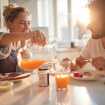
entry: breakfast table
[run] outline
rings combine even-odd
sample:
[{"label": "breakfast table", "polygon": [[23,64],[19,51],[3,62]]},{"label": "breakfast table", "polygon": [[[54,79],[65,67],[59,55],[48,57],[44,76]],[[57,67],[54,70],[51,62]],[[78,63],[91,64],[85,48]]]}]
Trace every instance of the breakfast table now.
[{"label": "breakfast table", "polygon": [[1,92],[0,95],[0,105],[105,105],[105,86],[104,81],[105,83],[105,78],[104,78],[97,80],[91,81],[79,80],[71,79],[70,77],[69,88],[69,89],[61,91],[56,89],[55,75],[50,75],[49,81],[50,79],[50,85],[46,87],[39,87],[38,82],[38,75],[37,73],[33,75],[30,75],[32,76],[26,78],[19,82],[14,83],[12,90],[5,92]]}]

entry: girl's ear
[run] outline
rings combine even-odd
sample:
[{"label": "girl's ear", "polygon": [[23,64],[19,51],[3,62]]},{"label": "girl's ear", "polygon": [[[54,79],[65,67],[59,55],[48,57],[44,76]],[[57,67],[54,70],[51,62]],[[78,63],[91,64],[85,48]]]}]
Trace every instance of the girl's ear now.
[{"label": "girl's ear", "polygon": [[7,25],[11,30],[12,26],[10,21],[7,21]]}]

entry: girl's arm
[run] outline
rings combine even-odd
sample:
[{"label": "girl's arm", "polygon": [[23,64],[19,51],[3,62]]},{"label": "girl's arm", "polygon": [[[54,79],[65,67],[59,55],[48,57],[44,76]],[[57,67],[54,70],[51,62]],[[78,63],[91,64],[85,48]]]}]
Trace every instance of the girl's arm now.
[{"label": "girl's arm", "polygon": [[14,42],[17,42],[21,40],[26,40],[31,38],[32,33],[5,33],[2,38],[0,42],[0,46],[4,46]]},{"label": "girl's arm", "polygon": [[43,47],[46,43],[46,37],[42,31],[38,30],[35,31],[26,33],[20,32],[9,33],[5,33],[0,41],[0,46],[4,46],[14,42],[17,42],[21,40],[26,40],[31,39],[32,44],[35,43],[33,44],[43,45]]}]

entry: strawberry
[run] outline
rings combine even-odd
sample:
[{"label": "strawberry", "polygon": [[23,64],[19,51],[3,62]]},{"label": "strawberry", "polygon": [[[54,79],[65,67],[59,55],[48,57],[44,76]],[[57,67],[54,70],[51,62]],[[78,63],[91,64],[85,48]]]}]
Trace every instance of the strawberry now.
[{"label": "strawberry", "polygon": [[3,73],[1,74],[4,76],[7,74]]}]

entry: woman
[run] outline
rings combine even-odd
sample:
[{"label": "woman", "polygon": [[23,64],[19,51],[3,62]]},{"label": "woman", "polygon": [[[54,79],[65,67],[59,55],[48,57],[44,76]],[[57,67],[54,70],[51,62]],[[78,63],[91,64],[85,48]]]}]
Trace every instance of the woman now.
[{"label": "woman", "polygon": [[4,15],[4,25],[9,33],[5,33],[1,32],[0,35],[0,73],[15,72],[17,67],[17,59],[16,55],[18,50],[22,47],[24,47],[25,43],[25,40],[31,39],[32,44],[44,45],[43,46],[46,44],[46,38],[43,32],[39,30],[33,31],[31,33],[31,15],[27,9],[23,7],[19,7],[14,4],[11,4],[7,6],[4,6],[3,17]]}]

